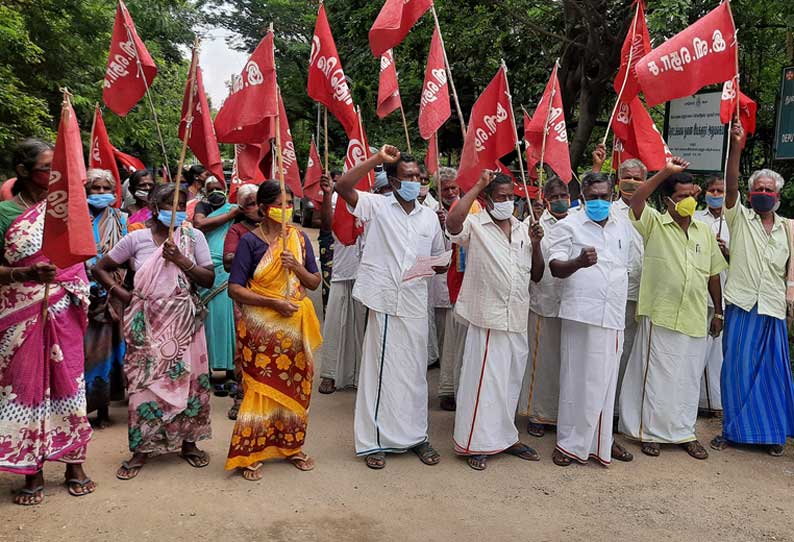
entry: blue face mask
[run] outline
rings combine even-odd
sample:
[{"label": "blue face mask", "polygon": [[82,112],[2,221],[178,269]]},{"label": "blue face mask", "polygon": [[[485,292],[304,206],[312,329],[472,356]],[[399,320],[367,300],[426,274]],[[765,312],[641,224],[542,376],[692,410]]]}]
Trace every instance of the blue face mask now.
[{"label": "blue face mask", "polygon": [[109,193],[104,194],[91,194],[87,196],[87,201],[90,206],[97,209],[103,209],[115,203],[116,199],[115,194]]},{"label": "blue face mask", "polygon": [[611,202],[605,200],[595,199],[585,201],[585,211],[589,219],[595,222],[600,222],[608,218],[611,205]]},{"label": "blue face mask", "polygon": [[[164,210],[160,210],[158,214],[158,220],[164,225],[170,227],[172,215],[172,211]],[[187,215],[185,211],[177,211],[175,214],[175,227],[180,227],[182,223],[186,220],[186,215]]]},{"label": "blue face mask", "polygon": [[705,200],[708,207],[714,209],[723,207],[724,196],[712,196],[708,194],[705,196]]},{"label": "blue face mask", "polygon": [[419,196],[421,185],[420,181],[415,181],[401,180],[401,187],[396,191],[403,200],[408,202],[413,201]]}]

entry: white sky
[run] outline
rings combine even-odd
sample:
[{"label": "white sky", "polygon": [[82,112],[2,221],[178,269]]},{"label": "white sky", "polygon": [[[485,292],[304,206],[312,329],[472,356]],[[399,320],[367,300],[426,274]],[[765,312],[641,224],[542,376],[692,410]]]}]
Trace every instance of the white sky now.
[{"label": "white sky", "polygon": [[205,88],[214,109],[218,109],[229,93],[225,83],[234,75],[241,72],[249,54],[233,50],[226,43],[226,38],[234,35],[228,30],[219,28],[211,31],[205,35],[201,43],[200,64],[203,71]]}]

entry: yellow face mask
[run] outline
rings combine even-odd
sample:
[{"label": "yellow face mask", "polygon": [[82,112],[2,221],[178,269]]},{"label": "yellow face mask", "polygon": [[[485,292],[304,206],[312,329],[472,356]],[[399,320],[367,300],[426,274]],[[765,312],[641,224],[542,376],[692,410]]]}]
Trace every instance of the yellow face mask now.
[{"label": "yellow face mask", "polygon": [[281,206],[275,207],[268,207],[268,218],[278,223],[285,223],[289,224],[292,220],[293,212],[293,207],[287,207],[282,214]]},{"label": "yellow face mask", "polygon": [[675,211],[682,217],[692,217],[696,211],[697,202],[694,197],[690,196],[681,200],[675,204]]}]

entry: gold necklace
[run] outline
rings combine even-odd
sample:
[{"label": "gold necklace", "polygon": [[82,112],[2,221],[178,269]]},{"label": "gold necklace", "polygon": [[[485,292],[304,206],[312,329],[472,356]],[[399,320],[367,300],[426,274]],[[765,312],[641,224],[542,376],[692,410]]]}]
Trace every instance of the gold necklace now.
[{"label": "gold necklace", "polygon": [[273,244],[278,238],[280,234],[276,234],[275,236],[269,237],[265,230],[263,226],[263,223],[259,223],[259,228],[268,245],[273,245]]},{"label": "gold necklace", "polygon": [[33,205],[29,203],[23,198],[21,193],[20,193],[16,195],[18,196],[17,197],[21,203],[25,206],[25,209],[27,209],[31,207]]}]

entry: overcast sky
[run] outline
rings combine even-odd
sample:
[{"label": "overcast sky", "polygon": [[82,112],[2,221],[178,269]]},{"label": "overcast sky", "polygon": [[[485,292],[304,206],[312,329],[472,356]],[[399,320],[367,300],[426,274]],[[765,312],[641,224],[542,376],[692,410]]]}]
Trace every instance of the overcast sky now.
[{"label": "overcast sky", "polygon": [[203,38],[201,45],[200,62],[203,72],[205,89],[211,100],[213,108],[219,109],[228,92],[225,82],[231,79],[231,76],[241,72],[247,59],[248,55],[230,48],[226,43],[226,38],[232,36],[231,32],[225,29],[214,29]]}]

